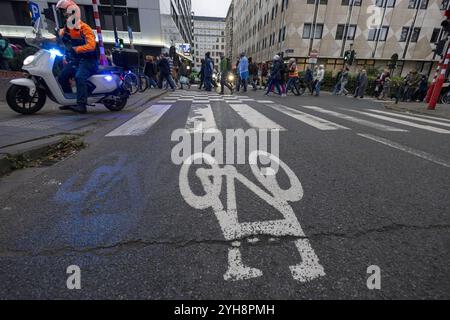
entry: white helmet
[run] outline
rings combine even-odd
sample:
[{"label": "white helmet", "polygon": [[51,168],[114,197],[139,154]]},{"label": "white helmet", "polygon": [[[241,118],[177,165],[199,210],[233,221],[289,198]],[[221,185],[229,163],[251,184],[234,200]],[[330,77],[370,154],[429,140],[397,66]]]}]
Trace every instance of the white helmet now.
[{"label": "white helmet", "polygon": [[75,2],[72,0],[59,0],[56,6],[57,9],[67,10],[70,6],[77,6]]},{"label": "white helmet", "polygon": [[277,61],[281,59],[282,58],[278,55],[275,55],[273,59],[275,61]]}]

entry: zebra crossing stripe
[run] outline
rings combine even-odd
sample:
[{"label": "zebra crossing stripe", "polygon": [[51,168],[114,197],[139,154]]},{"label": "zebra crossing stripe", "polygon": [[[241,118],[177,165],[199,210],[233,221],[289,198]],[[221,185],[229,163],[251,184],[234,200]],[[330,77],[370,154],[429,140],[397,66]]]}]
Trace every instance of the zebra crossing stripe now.
[{"label": "zebra crossing stripe", "polygon": [[172,105],[154,105],[139,114],[124,124],[106,135],[107,137],[130,136],[140,136],[145,134],[153,125],[157,123],[160,118],[170,109]]},{"label": "zebra crossing stripe", "polygon": [[450,123],[445,123],[438,121],[434,120],[424,119],[413,116],[406,115],[402,114],[389,112],[378,110],[372,110],[371,108],[370,112],[374,112],[375,113],[389,115],[394,116],[400,118],[409,119],[418,121],[431,124],[443,126],[450,127]]},{"label": "zebra crossing stripe", "polygon": [[207,105],[200,104],[196,104],[198,105],[192,104],[190,112],[186,124],[186,131],[190,133],[205,132],[209,133],[218,131],[217,127],[211,106],[212,105],[206,104]]},{"label": "zebra crossing stripe", "polygon": [[368,116],[378,119],[403,125],[413,127],[415,128],[433,132],[443,134],[450,134],[450,131],[448,130],[443,129],[426,125],[417,124],[409,121],[401,120],[390,117],[373,114],[366,112],[358,111],[354,110],[350,110],[348,111],[354,112]]},{"label": "zebra crossing stripe", "polygon": [[397,128],[390,126],[377,123],[362,119],[348,115],[329,110],[321,108],[314,106],[302,106],[300,107],[315,111],[332,116],[368,127],[374,128],[382,131],[397,132],[408,132],[408,130]]},{"label": "zebra crossing stripe", "polygon": [[248,105],[244,104],[230,104],[230,107],[241,117],[253,128],[258,129],[262,129],[275,130],[286,131],[286,129],[265,116],[252,108]]},{"label": "zebra crossing stripe", "polygon": [[431,154],[427,153],[423,151],[417,150],[383,138],[368,134],[357,134],[360,136],[365,138],[379,143],[402,151],[413,155],[426,160],[445,167],[450,168],[450,161],[439,158]]},{"label": "zebra crossing stripe", "polygon": [[283,105],[277,104],[267,104],[267,106],[290,117],[291,117],[317,129],[325,131],[338,130],[342,129],[349,130],[349,128],[343,126],[332,122],[300,111]]}]

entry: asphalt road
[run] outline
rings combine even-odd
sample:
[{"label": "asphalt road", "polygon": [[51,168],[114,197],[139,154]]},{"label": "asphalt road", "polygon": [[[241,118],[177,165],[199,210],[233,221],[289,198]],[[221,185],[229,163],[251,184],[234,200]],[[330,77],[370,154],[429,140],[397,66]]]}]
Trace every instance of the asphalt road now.
[{"label": "asphalt road", "polygon": [[[90,147],[50,168],[30,169],[0,179],[0,298],[86,299],[91,298],[133,299],[450,299],[450,121],[425,118],[386,111],[380,103],[344,97],[264,97],[261,92],[250,92],[239,100],[223,99],[194,90],[179,92],[148,104],[147,112],[127,122],[128,118],[101,127],[86,139]],[[176,129],[192,129],[192,117],[203,118],[207,127],[224,133],[226,129],[279,128],[279,157],[292,172],[279,171],[276,177],[264,185],[252,172],[250,164],[233,165],[221,181],[218,175],[201,180],[202,168],[211,168],[208,164],[191,166],[187,180],[180,181],[181,165],[172,162],[171,152],[179,144],[170,137]],[[66,268],[75,264],[81,268],[81,290],[68,290]],[[381,269],[381,290],[369,290],[367,268],[374,265]],[[246,184],[232,176],[233,168],[248,180]],[[188,199],[189,188],[198,196],[209,194],[205,198]],[[273,220],[288,222],[282,226]],[[231,219],[238,216],[237,226]]]}]

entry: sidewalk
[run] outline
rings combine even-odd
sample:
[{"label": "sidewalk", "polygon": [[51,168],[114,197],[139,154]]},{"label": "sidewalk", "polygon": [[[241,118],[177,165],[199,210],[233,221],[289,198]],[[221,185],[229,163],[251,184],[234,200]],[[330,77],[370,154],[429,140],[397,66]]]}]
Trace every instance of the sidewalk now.
[{"label": "sidewalk", "polygon": [[116,120],[123,118],[124,114],[134,112],[138,109],[152,100],[157,99],[166,93],[166,91],[157,89],[150,89],[143,93],[139,93],[130,97],[126,108],[120,112],[111,112],[102,105],[88,108],[88,113],[84,115],[80,115],[69,111],[63,111],[59,110],[59,106],[48,99],[46,105],[41,111],[34,115],[26,116],[18,114],[11,110],[4,101],[0,101],[0,174],[8,171],[6,160],[11,156],[15,156],[25,154],[32,158],[32,152],[38,150],[40,153],[42,150],[58,143],[66,136],[76,135],[80,135],[86,132],[90,129],[94,129],[102,123]]},{"label": "sidewalk", "polygon": [[387,109],[396,111],[413,113],[445,118],[450,119],[450,105],[438,104],[435,110],[428,110],[428,104],[424,103],[419,103],[411,102],[409,103],[401,102],[397,104],[389,103],[388,105],[387,103],[383,106]]}]

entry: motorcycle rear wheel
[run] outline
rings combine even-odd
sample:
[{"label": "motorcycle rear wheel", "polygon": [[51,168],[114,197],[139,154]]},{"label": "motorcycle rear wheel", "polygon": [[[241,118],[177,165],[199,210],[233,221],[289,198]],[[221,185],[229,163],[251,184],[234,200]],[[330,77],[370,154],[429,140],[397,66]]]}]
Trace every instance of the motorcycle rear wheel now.
[{"label": "motorcycle rear wheel", "polygon": [[33,97],[29,97],[29,88],[21,86],[16,85],[12,85],[7,92],[6,99],[9,106],[12,110],[18,113],[26,115],[30,115],[35,113],[39,111],[44,107],[46,100],[46,94],[45,90],[41,89],[37,89]]},{"label": "motorcycle rear wheel", "polygon": [[111,111],[116,112],[123,110],[127,104],[128,98],[122,97],[124,98],[119,98],[114,102],[103,102],[104,105],[107,109]]}]

